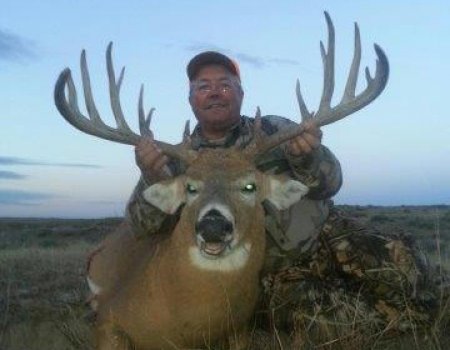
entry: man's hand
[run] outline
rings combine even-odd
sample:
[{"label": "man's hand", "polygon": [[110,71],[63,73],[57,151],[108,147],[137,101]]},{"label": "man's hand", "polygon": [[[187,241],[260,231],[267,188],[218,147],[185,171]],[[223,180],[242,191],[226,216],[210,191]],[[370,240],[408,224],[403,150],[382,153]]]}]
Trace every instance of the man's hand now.
[{"label": "man's hand", "polygon": [[319,127],[315,123],[314,121],[307,121],[305,124],[305,129],[303,133],[289,141],[287,148],[287,150],[291,155],[296,156],[302,156],[310,154],[314,150],[318,148],[321,145],[322,133]]},{"label": "man's hand", "polygon": [[167,165],[169,158],[163,154],[161,150],[156,145],[152,138],[148,137],[144,137],[138,144],[135,148],[135,155],[136,163],[139,167],[143,175],[147,180],[154,181],[158,181],[168,176],[168,174],[165,169],[165,165]]}]

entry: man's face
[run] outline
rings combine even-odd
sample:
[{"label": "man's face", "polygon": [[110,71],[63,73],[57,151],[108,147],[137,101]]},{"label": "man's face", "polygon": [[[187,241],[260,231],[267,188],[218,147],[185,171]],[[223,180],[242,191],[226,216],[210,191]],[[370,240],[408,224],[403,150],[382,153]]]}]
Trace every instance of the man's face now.
[{"label": "man's face", "polygon": [[190,85],[190,92],[189,101],[193,111],[202,129],[204,136],[208,138],[219,138],[223,137],[228,129],[237,123],[240,119],[240,113],[243,97],[243,92],[238,78],[232,74],[221,65],[207,65],[200,69],[197,75]]}]

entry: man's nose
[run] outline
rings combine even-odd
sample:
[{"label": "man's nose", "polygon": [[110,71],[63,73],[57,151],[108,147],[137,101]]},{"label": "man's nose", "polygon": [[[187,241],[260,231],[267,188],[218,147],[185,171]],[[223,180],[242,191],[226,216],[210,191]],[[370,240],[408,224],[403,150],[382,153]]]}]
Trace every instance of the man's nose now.
[{"label": "man's nose", "polygon": [[209,92],[207,96],[210,98],[213,98],[220,97],[221,92],[219,88],[212,88]]},{"label": "man's nose", "polygon": [[212,96],[216,96],[220,95],[223,91],[223,87],[219,84],[212,84],[210,87],[209,91],[209,95]]}]

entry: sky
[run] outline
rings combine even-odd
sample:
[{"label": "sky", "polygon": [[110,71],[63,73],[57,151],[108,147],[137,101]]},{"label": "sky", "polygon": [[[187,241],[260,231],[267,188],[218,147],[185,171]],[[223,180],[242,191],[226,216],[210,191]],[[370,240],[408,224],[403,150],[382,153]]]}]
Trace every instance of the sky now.
[{"label": "sky", "polygon": [[95,101],[103,119],[113,126],[113,119],[108,97],[105,54],[108,43],[113,41],[113,55],[116,71],[126,66],[120,102],[130,126],[137,131],[137,104],[140,85],[145,84],[145,107],[156,107],[152,124],[156,138],[168,142],[179,143],[186,120],[196,123],[187,100],[188,84],[185,69],[190,58],[203,50],[219,50],[239,62],[245,95],[242,114],[253,116],[258,105],[264,114],[276,114],[298,121],[300,117],[295,96],[295,81],[300,78],[303,94],[310,110],[317,110],[322,88],[323,71],[319,47],[320,40],[328,41],[323,10],[329,11],[336,30],[336,84],[333,105],[340,100],[353,53],[354,21],[359,23],[362,43],[362,61],[358,92],[365,88],[364,67],[368,66],[373,76],[376,56],[372,43],[378,43],[388,56],[391,70],[387,87],[377,100],[362,110],[336,123],[323,128],[323,142],[341,161],[345,183],[335,198],[337,204],[373,205],[417,205],[450,204],[450,118],[448,110],[450,71],[447,60],[450,55],[450,2],[446,0],[417,1],[295,0],[278,1],[252,0],[202,1],[70,0],[48,1],[0,0],[0,217],[59,217],[78,218],[120,216],[139,177],[133,147],[110,142],[81,133],[66,122],[58,113],[53,103],[53,88],[59,74],[66,66],[71,69],[79,94],[80,108],[85,111],[82,99],[79,60],[81,50],[86,49]]}]

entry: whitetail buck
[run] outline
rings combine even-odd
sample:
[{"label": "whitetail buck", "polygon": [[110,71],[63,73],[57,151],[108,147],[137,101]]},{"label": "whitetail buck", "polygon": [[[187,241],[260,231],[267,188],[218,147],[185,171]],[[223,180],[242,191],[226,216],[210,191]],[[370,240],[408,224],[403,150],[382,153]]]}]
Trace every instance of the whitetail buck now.
[{"label": "whitetail buck", "polygon": [[[259,291],[259,275],[265,255],[265,237],[263,201],[268,200],[280,210],[287,208],[307,193],[308,187],[293,179],[261,173],[255,166],[255,157],[289,140],[302,132],[303,126],[268,136],[261,130],[259,108],[255,120],[255,132],[253,140],[243,151],[236,148],[191,150],[187,131],[182,144],[172,145],[157,141],[158,146],[170,157],[177,158],[187,165],[187,173],[150,186],[144,193],[145,199],[167,213],[181,212],[177,226],[169,236],[136,239],[127,223],[103,243],[91,261],[88,279],[94,296],[97,315],[97,340],[99,349],[187,349],[223,345],[238,349],[246,348],[249,322],[253,314]],[[107,64],[112,108],[117,122],[117,129],[103,124],[94,104],[84,50],[81,56],[81,69],[85,99],[89,118],[82,115],[78,107],[76,92],[69,68],[64,70],[59,76],[55,89],[56,107],[67,121],[83,132],[112,141],[135,145],[142,137],[150,134],[149,126],[152,110],[146,118],[144,111],[142,87],[139,100],[140,135],[135,134],[127,125],[120,107],[119,92],[123,76],[123,69],[117,83],[112,63],[110,43],[107,52]],[[297,80],[297,96],[303,121],[312,118],[321,126],[337,121],[369,104],[379,95],[386,85],[389,71],[387,57],[376,44],[375,50],[378,57],[375,77],[371,78],[366,68],[367,88],[355,97],[355,91],[360,61],[359,27],[355,26],[355,52],[343,98],[337,106],[330,107],[334,86],[334,27],[326,12],[329,39],[327,52],[321,42],[321,49],[324,66],[324,87],[318,113],[310,113],[305,106]]]}]

